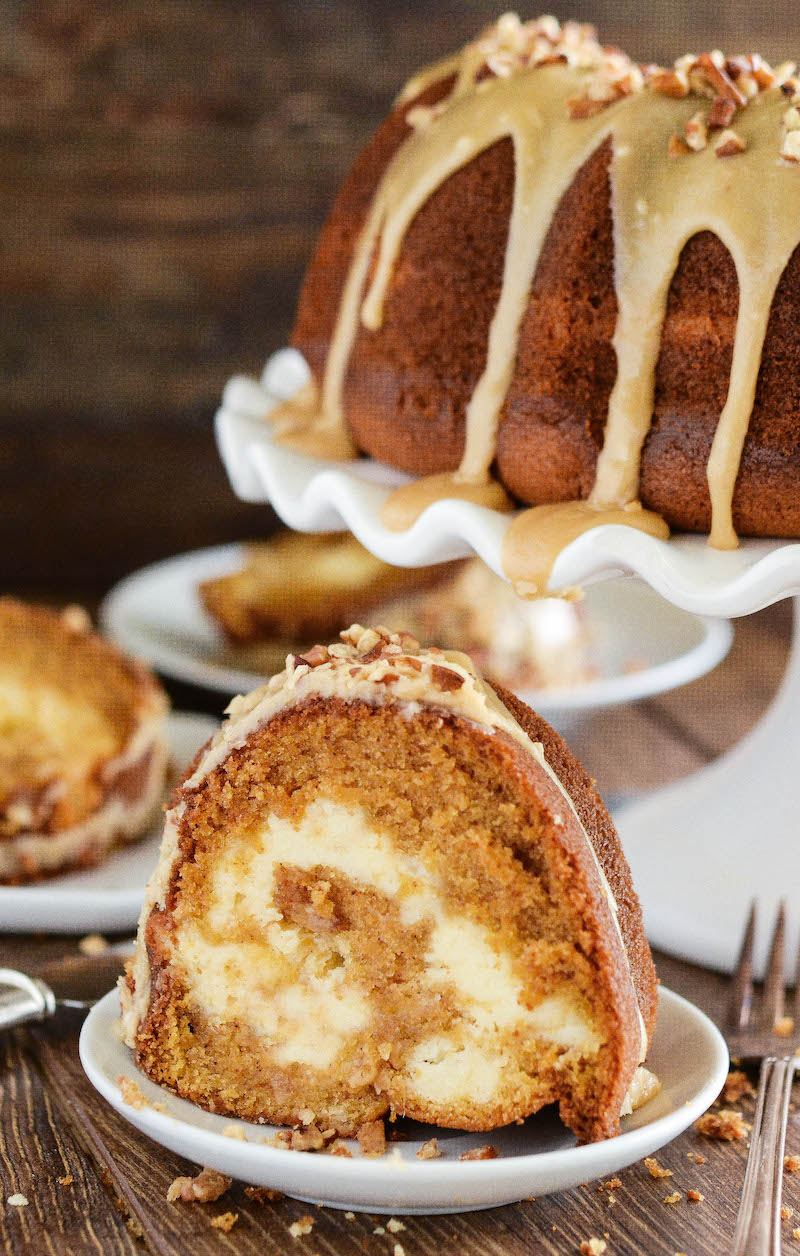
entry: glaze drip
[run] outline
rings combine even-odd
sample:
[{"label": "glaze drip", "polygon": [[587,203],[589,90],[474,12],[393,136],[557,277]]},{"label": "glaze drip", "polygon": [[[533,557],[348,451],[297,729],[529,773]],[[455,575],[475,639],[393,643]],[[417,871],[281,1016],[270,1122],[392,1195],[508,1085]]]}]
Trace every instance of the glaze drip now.
[{"label": "glaze drip", "polygon": [[[580,169],[606,140],[611,144],[610,175],[618,320],[613,341],[618,371],[610,399],[604,438],[588,503],[564,502],[526,512],[512,525],[504,551],[504,569],[520,593],[544,592],[556,555],[577,534],[607,521],[622,522],[660,536],[668,535],[666,523],[638,506],[641,457],[654,410],[654,381],[669,288],[685,243],[701,230],[715,233],[732,255],[741,296],[728,393],[706,468],[712,509],[711,546],[734,548],[733,496],[756,389],[763,344],[775,289],[800,237],[800,229],[785,205],[795,177],[779,156],[786,101],[777,83],[757,92],[736,117],[737,157],[720,158],[713,144],[671,160],[676,134],[692,134],[699,98],[641,89],[641,71],[621,55],[602,49],[585,33],[572,39],[574,55],[548,35],[555,55],[531,65],[516,64],[513,21],[507,16],[482,40],[413,79],[400,98],[407,103],[429,84],[453,78],[451,93],[435,107],[408,109],[411,131],[384,172],[354,253],[329,351],[320,401],[299,426],[311,427],[307,437],[331,450],[347,441],[342,395],[349,356],[360,324],[372,331],[380,328],[387,289],[408,228],[427,199],[452,174],[499,140],[511,138],[516,166],[501,293],[489,330],[486,365],[467,406],[464,451],[458,471],[405,486],[384,508],[383,522],[390,527],[409,526],[431,501],[448,493],[474,500],[471,491],[489,488],[499,422],[514,370],[519,332],[544,241],[561,199]],[[603,77],[615,57],[618,62],[612,87]],[[725,77],[712,55],[709,74]],[[530,551],[528,570],[523,538]]]}]

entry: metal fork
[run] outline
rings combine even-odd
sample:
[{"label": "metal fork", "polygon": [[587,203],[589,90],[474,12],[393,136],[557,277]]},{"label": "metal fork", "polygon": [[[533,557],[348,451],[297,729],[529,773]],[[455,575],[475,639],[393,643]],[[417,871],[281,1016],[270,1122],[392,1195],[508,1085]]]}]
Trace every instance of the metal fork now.
[{"label": "metal fork", "polygon": [[[757,1100],[742,1196],[733,1239],[732,1256],[780,1256],[780,1215],[783,1163],[788,1110],[795,1067],[800,1062],[794,1054],[798,1039],[775,1035],[775,1026],[784,1013],[785,904],[781,902],[774,928],[759,1013],[754,1015],[752,957],[756,926],[756,903],[751,908],[733,981],[726,1038],[732,1057],[761,1061]],[[800,1025],[800,984],[796,983],[793,1011],[796,1025]]]}]

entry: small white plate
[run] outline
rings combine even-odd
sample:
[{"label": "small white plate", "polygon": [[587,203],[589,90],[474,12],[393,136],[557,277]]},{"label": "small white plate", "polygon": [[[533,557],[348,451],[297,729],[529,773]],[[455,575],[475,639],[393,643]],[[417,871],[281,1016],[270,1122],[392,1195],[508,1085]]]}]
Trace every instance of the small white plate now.
[{"label": "small white plate", "polygon": [[[726,621],[697,617],[671,605],[638,580],[617,580],[587,589],[585,607],[592,644],[591,659],[597,678],[572,687],[520,691],[520,696],[544,717],[563,729],[578,713],[654,695],[698,678],[715,666],[727,653],[733,633]],[[104,631],[125,649],[143,658],[168,677],[228,694],[247,692],[263,682],[263,675],[231,666],[226,660],[224,639],[202,606],[196,592],[198,583],[238,569],[244,559],[244,547],[234,544],[187,553],[144,568],[121,581],[106,597],[99,615]]]},{"label": "small white plate", "polygon": [[[91,931],[120,931],[136,926],[147,882],[157,859],[162,829],[158,826],[145,838],[115,851],[96,867],[59,876],[29,885],[0,886],[0,933],[36,931],[50,933],[85,933]],[[172,763],[181,773],[216,729],[218,723],[209,716],[174,711],[168,718],[167,735]]]},{"label": "small white plate", "polygon": [[[270,1187],[309,1202],[370,1212],[403,1214],[463,1211],[497,1206],[569,1188],[598,1177],[607,1177],[670,1142],[707,1109],[722,1089],[728,1067],[728,1053],[721,1035],[707,1017],[685,999],[661,987],[659,1016],[648,1062],[663,1084],[659,1095],[622,1122],[623,1132],[615,1139],[580,1147],[550,1109],[524,1123],[487,1134],[469,1134],[409,1123],[409,1141],[393,1144],[383,1159],[362,1159],[354,1142],[349,1143],[353,1159],[280,1150],[265,1144],[276,1130],[208,1113],[154,1085],[140,1073],[114,1029],[119,1011],[117,992],[113,990],[90,1011],[80,1037],[80,1058],[91,1083],[126,1120],[160,1144],[190,1160],[249,1183]],[[136,1109],[122,1101],[118,1078],[136,1080],[146,1101],[165,1105],[165,1113],[148,1106]],[[495,1160],[462,1162],[458,1158],[462,1151],[489,1142],[501,1152]],[[436,1135],[444,1156],[426,1162],[415,1158],[422,1141]],[[241,1131],[247,1141],[224,1135],[225,1128]]]}]

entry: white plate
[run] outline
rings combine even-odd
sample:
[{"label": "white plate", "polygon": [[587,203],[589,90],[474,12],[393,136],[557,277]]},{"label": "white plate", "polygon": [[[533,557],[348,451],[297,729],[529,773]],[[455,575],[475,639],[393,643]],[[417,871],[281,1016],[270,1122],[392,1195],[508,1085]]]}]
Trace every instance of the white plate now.
[{"label": "white plate", "polygon": [[[70,873],[30,885],[0,886],[0,932],[85,933],[91,931],[123,931],[136,925],[147,882],[157,859],[162,829],[158,825],[144,839],[115,851],[97,867]],[[167,733],[172,762],[181,770],[188,765],[217,727],[217,722],[208,716],[173,711],[168,718]]]},{"label": "white plate", "polygon": [[[237,375],[227,385],[215,420],[218,446],[234,491],[244,500],[269,502],[288,526],[301,531],[321,532],[347,528],[376,556],[397,566],[420,566],[477,553],[498,574],[502,574],[501,557],[503,539],[513,517],[452,498],[433,503],[406,532],[389,531],[380,523],[380,509],[392,488],[412,478],[367,458],[336,464],[305,456],[273,443],[264,417],[277,402],[293,395],[308,378],[308,368],[297,351],[287,349],[274,354],[258,381]],[[621,574],[637,574],[675,605],[696,613],[728,618],[748,614],[786,596],[800,593],[800,543],[747,540],[735,551],[712,550],[701,536],[676,536],[665,542],[620,525],[606,525],[587,531],[563,550],[554,566],[549,587],[554,591]]]},{"label": "white plate", "polygon": [[[649,696],[686,683],[706,673],[724,657],[731,643],[731,627],[725,621],[699,618],[670,605],[639,581],[623,580],[589,588],[585,602],[589,627],[594,643],[590,653],[598,674],[595,680],[571,687],[520,691],[520,696],[542,715],[563,728],[573,714]],[[104,631],[126,650],[144,658],[166,676],[228,694],[248,691],[264,681],[261,674],[236,668],[226,663],[224,639],[198,600],[197,583],[237,569],[244,560],[244,547],[234,544],[191,552],[144,568],[119,583],[106,598],[99,614]]]},{"label": "white plate", "polygon": [[[727,1074],[728,1054],[721,1035],[707,1017],[684,999],[661,987],[659,1017],[648,1061],[663,1083],[660,1095],[622,1122],[623,1132],[617,1138],[581,1147],[550,1110],[520,1125],[487,1134],[468,1134],[411,1124],[409,1141],[393,1145],[385,1158],[361,1159],[356,1144],[349,1142],[353,1159],[280,1150],[264,1144],[275,1129],[212,1115],[154,1085],[140,1073],[114,1029],[119,1010],[116,991],[109,993],[89,1014],[80,1037],[80,1058],[91,1083],[126,1120],[160,1144],[190,1160],[249,1183],[271,1187],[307,1201],[372,1212],[411,1213],[452,1212],[492,1207],[576,1186],[597,1177],[605,1177],[656,1151],[687,1128],[716,1099]],[[120,1076],[137,1081],[146,1100],[165,1104],[163,1113],[146,1106],[136,1110],[124,1102],[117,1082]],[[501,1152],[493,1161],[459,1162],[463,1150],[490,1142]],[[444,1153],[441,1159],[423,1162],[415,1157],[421,1143],[435,1134]],[[240,1129],[247,1141],[223,1135],[224,1128]]]}]

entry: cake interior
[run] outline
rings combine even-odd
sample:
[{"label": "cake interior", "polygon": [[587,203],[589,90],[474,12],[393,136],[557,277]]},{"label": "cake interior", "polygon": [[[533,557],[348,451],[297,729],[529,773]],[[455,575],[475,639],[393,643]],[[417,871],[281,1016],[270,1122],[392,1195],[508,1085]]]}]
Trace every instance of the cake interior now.
[{"label": "cake interior", "polygon": [[532,793],[515,787],[507,765],[515,750],[503,736],[486,738],[465,721],[431,710],[314,700],[281,712],[188,798],[180,832],[181,857],[162,911],[153,911],[144,931],[151,971],[150,1002],[135,1039],[140,1064],[151,1077],[208,1109],[256,1120],[320,1126],[345,1134],[389,1111],[468,1130],[491,1129],[558,1101],[562,1116],[584,1139],[615,1133],[607,1102],[620,1088],[619,1034],[608,983],[614,979],[593,956],[587,891],[575,883],[564,849],[551,840]]},{"label": "cake interior", "polygon": [[120,753],[135,728],[141,683],[138,673],[113,660],[104,644],[91,638],[77,612],[74,632],[68,619],[6,600],[0,603],[0,807],[17,798],[32,798],[55,781],[59,785],[50,824],[59,828],[82,821],[102,800],[103,783],[96,769]]}]

